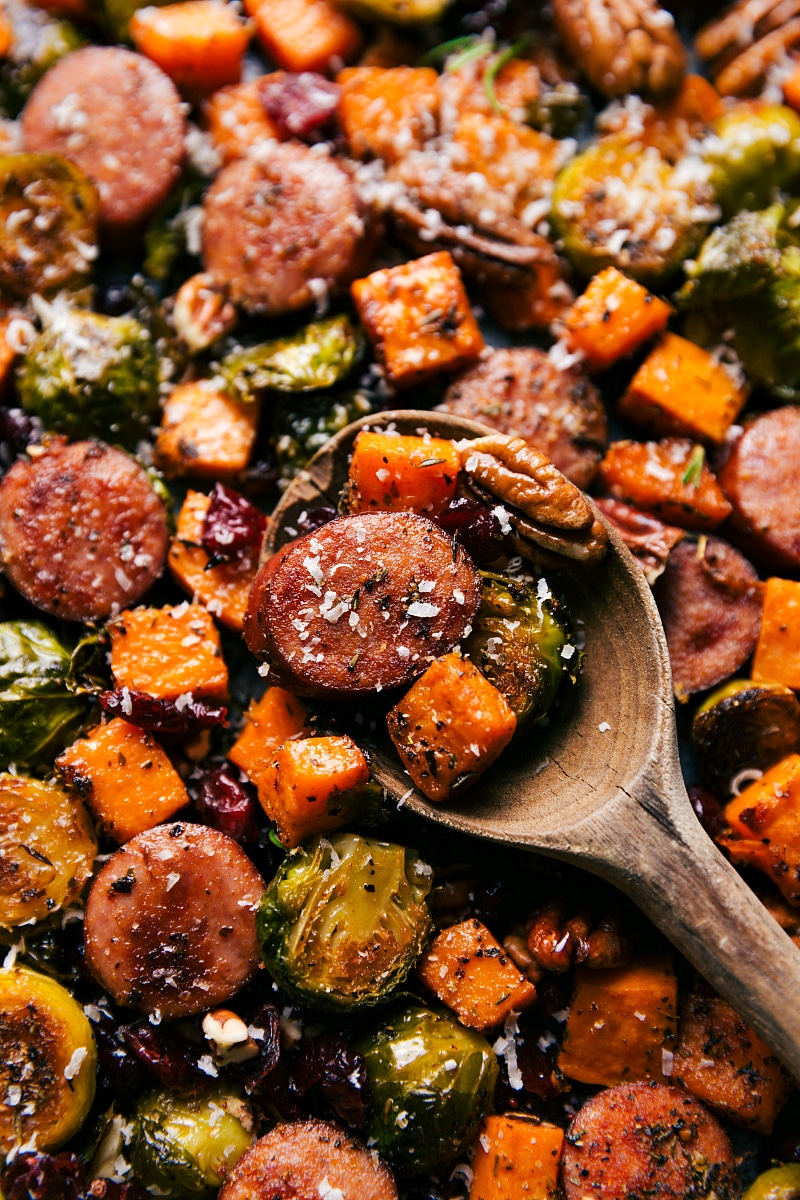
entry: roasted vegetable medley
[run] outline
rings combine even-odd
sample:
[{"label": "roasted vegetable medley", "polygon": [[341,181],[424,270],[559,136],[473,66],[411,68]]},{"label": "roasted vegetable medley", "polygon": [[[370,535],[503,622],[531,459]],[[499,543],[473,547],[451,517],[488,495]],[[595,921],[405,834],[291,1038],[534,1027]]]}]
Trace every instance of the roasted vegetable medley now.
[{"label": "roasted vegetable medley", "polygon": [[[786,955],[800,947],[800,12],[792,0],[704,4],[627,0],[248,0],[141,4],[136,0],[0,0],[0,1200],[189,1200],[789,1200],[800,1195],[800,1091],[771,1050],[624,897],[588,874],[426,824],[376,782],[377,753],[393,749],[414,791],[437,805],[470,805],[470,787],[493,788],[505,754],[537,771],[537,746],[548,723],[569,722],[589,644],[565,597],[591,585],[613,528],[652,584],[669,643],[686,780],[699,821],[786,932]],[[342,491],[303,473],[315,453],[358,418]],[[311,498],[277,534],[267,520],[292,482]],[[483,427],[463,442],[434,435],[441,412]],[[430,410],[432,428],[398,429],[384,412]]]}]

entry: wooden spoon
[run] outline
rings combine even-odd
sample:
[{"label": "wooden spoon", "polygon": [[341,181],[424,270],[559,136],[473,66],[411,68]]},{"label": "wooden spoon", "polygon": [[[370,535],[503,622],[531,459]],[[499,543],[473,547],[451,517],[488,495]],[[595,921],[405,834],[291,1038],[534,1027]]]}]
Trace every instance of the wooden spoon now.
[{"label": "wooden spoon", "polygon": [[[586,648],[584,671],[573,700],[546,728],[532,730],[516,754],[508,751],[476,786],[447,806],[434,805],[413,788],[388,740],[372,750],[373,774],[395,799],[403,798],[410,810],[450,828],[499,843],[526,848],[580,865],[626,892],[708,981],[743,1016],[800,1081],[800,952],[703,831],[690,805],[679,765],[670,663],[659,614],[642,571],[619,537],[611,530],[609,552],[599,567],[583,571],[568,568],[557,582],[575,619],[584,624]],[[335,507],[346,476],[353,442],[361,428],[393,425],[402,433],[423,432],[458,439],[491,432],[477,423],[436,412],[395,411],[369,416],[343,429],[316,455],[288,489],[271,518],[264,544],[268,555],[293,538],[299,513],[324,505]]]}]

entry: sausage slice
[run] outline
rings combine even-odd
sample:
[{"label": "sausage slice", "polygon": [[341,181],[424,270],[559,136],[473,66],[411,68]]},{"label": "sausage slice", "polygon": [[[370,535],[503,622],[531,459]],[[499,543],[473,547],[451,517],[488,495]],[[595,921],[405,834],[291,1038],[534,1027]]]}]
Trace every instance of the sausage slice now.
[{"label": "sausage slice", "polygon": [[72,620],[100,619],[136,602],[163,572],[169,540],[166,512],[146,473],[132,457],[101,442],[87,441],[68,444],[61,438],[51,440],[36,458],[17,460],[0,483],[0,561],[10,581],[27,600],[47,613]]},{"label": "sausage slice", "polygon": [[584,490],[591,483],[607,445],[607,420],[599,392],[579,369],[560,370],[542,350],[518,347],[494,350],[491,355],[470,369],[449,387],[442,405],[446,411],[481,422],[503,433],[519,436],[544,453],[567,478]]},{"label": "sausage slice", "polygon": [[297,695],[324,697],[354,697],[406,684],[426,669],[431,660],[447,653],[462,638],[479,605],[481,578],[459,541],[426,518],[409,512],[369,512],[339,518],[277,552],[261,569],[254,582],[245,621],[245,640],[253,653],[269,662],[279,680]]},{"label": "sausage slice", "polygon": [[391,1170],[376,1156],[334,1124],[312,1120],[279,1125],[257,1141],[237,1163],[219,1194],[219,1200],[318,1200],[322,1197],[342,1197],[348,1200],[397,1200],[397,1191]]},{"label": "sausage slice", "polygon": [[67,55],[50,68],[33,91],[22,114],[23,137],[26,150],[60,154],[78,164],[94,182],[99,193],[101,224],[117,235],[142,224],[168,194],[179,175],[184,152],[185,120],[180,96],[170,78],[147,58],[121,47],[86,46]]},{"label": "sausage slice", "polygon": [[574,1119],[566,1137],[562,1169],[562,1185],[566,1200],[619,1200],[623,1197],[657,1197],[663,1200],[735,1200],[741,1195],[732,1147],[722,1127],[693,1097],[671,1086],[642,1082],[605,1089],[587,1102]]}]

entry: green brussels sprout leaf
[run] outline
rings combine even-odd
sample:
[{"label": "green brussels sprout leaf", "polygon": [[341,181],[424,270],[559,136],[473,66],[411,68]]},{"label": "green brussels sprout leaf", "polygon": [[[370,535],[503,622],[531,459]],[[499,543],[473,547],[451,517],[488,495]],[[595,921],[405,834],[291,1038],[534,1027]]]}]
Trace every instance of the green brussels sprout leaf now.
[{"label": "green brussels sprout leaf", "polygon": [[268,389],[286,392],[304,392],[332,387],[344,379],[354,366],[363,349],[363,338],[346,316],[334,316],[307,326],[296,334],[247,348],[237,348],[226,354],[216,368],[230,394],[244,401],[253,400],[257,392]]}]

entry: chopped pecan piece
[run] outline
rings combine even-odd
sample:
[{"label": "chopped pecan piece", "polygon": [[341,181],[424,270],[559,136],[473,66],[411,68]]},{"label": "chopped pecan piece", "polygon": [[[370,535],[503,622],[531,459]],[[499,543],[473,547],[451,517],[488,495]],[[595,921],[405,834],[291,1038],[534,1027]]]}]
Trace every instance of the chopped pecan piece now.
[{"label": "chopped pecan piece", "polygon": [[584,963],[592,969],[610,968],[622,965],[629,958],[629,949],[626,937],[617,919],[607,914],[594,923],[586,910],[581,910],[566,919],[564,904],[559,901],[553,901],[534,911],[527,923],[527,946],[534,959],[543,969],[561,973],[569,969],[571,965]]},{"label": "chopped pecan piece", "polygon": [[787,51],[800,44],[800,0],[740,0],[720,18],[704,27],[697,36],[695,44],[698,54],[708,65],[718,91],[724,95],[754,95],[761,89],[770,68],[784,59]]},{"label": "chopped pecan piece", "polygon": [[657,96],[675,89],[685,74],[686,56],[671,15],[653,0],[554,0],[554,16],[556,27],[570,54],[594,86],[605,95],[617,96],[633,93]]},{"label": "chopped pecan piece", "polygon": [[495,501],[505,509],[508,522],[516,533],[515,544],[527,556],[527,542],[542,551],[587,563],[599,561],[606,552],[608,537],[606,528],[583,493],[557,470],[546,456],[520,438],[497,433],[460,445],[462,467],[475,492],[491,504]]}]

